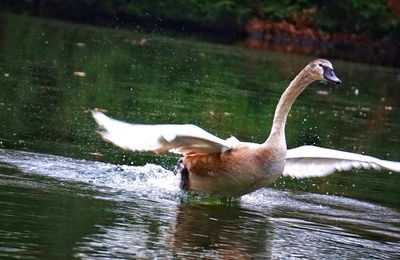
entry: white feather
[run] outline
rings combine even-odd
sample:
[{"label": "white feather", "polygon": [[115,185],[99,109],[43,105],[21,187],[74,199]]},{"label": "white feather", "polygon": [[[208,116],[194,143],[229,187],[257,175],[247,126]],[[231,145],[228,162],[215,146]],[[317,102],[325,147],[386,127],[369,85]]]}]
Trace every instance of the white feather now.
[{"label": "white feather", "polygon": [[295,178],[320,177],[329,175],[337,171],[348,171],[354,169],[374,169],[379,170],[384,169],[396,172],[400,172],[400,162],[388,161],[369,156],[347,152],[313,146],[302,146],[300,147],[287,150],[286,163],[283,175]]},{"label": "white feather", "polygon": [[183,125],[175,125],[171,124],[155,125],[131,124],[110,118],[98,110],[93,110],[92,115],[97,124],[105,130],[99,132],[103,139],[115,145],[127,150],[138,151],[152,151],[156,153],[160,153],[168,151],[178,153],[185,154],[221,152],[232,149],[234,143],[230,140],[224,140],[217,137],[194,125],[187,124]]}]

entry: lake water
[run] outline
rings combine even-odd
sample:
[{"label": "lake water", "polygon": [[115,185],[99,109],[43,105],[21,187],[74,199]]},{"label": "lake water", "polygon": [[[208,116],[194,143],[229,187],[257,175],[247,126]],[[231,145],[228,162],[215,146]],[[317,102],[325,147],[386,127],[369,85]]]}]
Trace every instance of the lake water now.
[{"label": "lake water", "polygon": [[[109,29],[1,14],[0,22],[0,258],[49,259],[76,258],[206,258],[239,259],[255,258],[330,259],[356,258],[395,259],[400,257],[400,174],[374,171],[358,171],[299,181],[284,177],[275,184],[231,202],[222,202],[215,199],[194,197],[179,190],[178,181],[172,172],[178,156],[170,154],[158,156],[148,153],[125,153],[100,139],[88,110],[96,107],[106,109],[111,116],[128,121],[142,123],[193,123],[223,138],[233,135],[244,141],[263,142],[269,133],[274,109],[281,93],[301,68],[315,57],[291,55],[212,44],[195,39],[114,29]],[[336,72],[345,84],[338,87],[316,83],[309,87],[297,100],[290,114],[286,132],[289,148],[307,144],[372,155],[383,159],[400,160],[400,69],[333,60]]]}]

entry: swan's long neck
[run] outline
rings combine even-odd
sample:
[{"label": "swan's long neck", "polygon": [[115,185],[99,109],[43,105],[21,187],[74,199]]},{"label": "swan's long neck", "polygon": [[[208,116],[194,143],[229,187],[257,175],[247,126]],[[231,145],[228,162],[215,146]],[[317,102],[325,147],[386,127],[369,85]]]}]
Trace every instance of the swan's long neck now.
[{"label": "swan's long neck", "polygon": [[282,95],[279,101],[275,111],[271,132],[266,142],[267,143],[275,145],[283,146],[286,151],[285,128],[286,120],[291,107],[295,100],[299,95],[310,83],[314,81],[309,75],[305,69],[296,76]]}]

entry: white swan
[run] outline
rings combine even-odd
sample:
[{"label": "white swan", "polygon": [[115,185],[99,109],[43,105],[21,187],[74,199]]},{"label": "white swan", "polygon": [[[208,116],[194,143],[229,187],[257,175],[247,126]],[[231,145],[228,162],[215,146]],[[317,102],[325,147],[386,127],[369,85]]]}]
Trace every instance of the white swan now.
[{"label": "white swan", "polygon": [[181,186],[186,189],[214,195],[231,196],[240,196],[258,189],[273,182],[281,176],[290,176],[296,178],[302,178],[328,175],[336,171],[364,168],[384,169],[392,171],[400,172],[400,162],[385,161],[373,157],[312,146],[304,146],[293,149],[287,150],[284,130],[287,116],[293,103],[299,94],[311,83],[317,80],[329,81],[338,84],[342,83],[336,76],[330,61],[319,59],[307,65],[290,84],[282,95],[276,108],[271,133],[265,142],[261,144],[242,142],[233,137],[223,140],[194,125],[153,125],[131,124],[110,118],[97,110],[93,110],[92,114],[97,123],[105,131],[99,132],[103,139],[126,150],[139,151],[152,151],[158,154],[168,151],[183,154],[183,158],[178,161],[178,171],[181,175]]}]

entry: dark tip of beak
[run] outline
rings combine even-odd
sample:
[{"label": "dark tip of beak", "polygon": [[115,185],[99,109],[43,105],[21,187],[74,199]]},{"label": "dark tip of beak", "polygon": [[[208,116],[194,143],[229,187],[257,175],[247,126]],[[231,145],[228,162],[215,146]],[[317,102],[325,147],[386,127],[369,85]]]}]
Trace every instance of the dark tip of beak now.
[{"label": "dark tip of beak", "polygon": [[331,81],[334,83],[339,85],[343,83],[342,82],[338,77],[336,81]]}]

